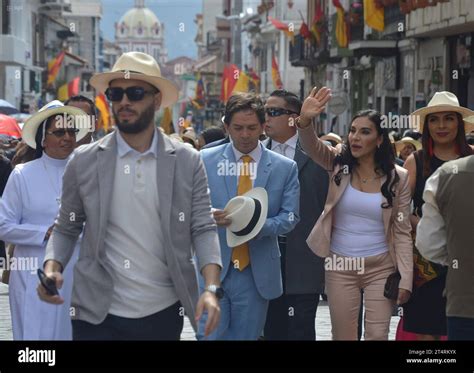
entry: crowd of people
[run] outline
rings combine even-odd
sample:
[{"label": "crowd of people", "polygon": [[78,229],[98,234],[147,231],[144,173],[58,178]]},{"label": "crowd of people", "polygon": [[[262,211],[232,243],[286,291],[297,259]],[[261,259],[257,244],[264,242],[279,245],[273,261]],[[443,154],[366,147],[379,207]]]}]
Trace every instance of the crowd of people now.
[{"label": "crowd of people", "polygon": [[[365,340],[387,340],[393,311],[401,316],[396,340],[474,340],[474,257],[472,233],[474,229],[474,199],[469,196],[474,184],[474,111],[460,105],[455,94],[438,91],[427,105],[411,114],[420,118],[420,127],[398,134],[383,124],[383,114],[368,108],[353,115],[347,134],[317,134],[314,125],[332,97],[330,88],[314,88],[304,102],[295,94],[278,88],[264,101],[255,93],[234,93],[225,104],[222,122],[197,134],[191,125],[181,125],[178,134],[168,135],[154,125],[155,112],[176,102],[179,89],[161,75],[157,62],[146,53],[124,52],[110,72],[95,74],[89,83],[109,100],[117,128],[99,140],[92,131],[97,112],[93,101],[80,95],[65,102],[52,101],[30,117],[23,126],[21,141],[2,141],[3,154],[0,159],[0,238],[8,259],[27,258],[36,266],[2,271],[8,285],[14,340],[180,340],[184,315],[188,316],[199,340],[315,340],[315,317],[322,294],[328,299],[333,340],[359,340],[363,323]],[[36,268],[43,269],[49,282],[39,282]]]}]

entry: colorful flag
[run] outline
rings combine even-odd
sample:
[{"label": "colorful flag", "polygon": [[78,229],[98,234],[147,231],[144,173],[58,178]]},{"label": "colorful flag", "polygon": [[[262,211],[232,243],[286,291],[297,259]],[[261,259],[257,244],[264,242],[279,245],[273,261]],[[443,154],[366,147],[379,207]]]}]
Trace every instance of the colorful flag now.
[{"label": "colorful flag", "polygon": [[95,99],[95,104],[100,114],[98,122],[98,129],[103,128],[106,133],[108,132],[110,125],[110,113],[109,106],[104,94],[100,93],[102,94],[97,95]]},{"label": "colorful flag", "polygon": [[383,6],[377,6],[375,0],[364,0],[363,6],[364,14],[364,20],[367,25],[368,26],[378,31],[384,31],[384,10]]},{"label": "colorful flag", "polygon": [[161,127],[167,135],[174,133],[174,130],[172,122],[172,111],[170,107],[166,107],[164,110],[162,119],[160,125]]},{"label": "colorful flag", "polygon": [[197,77],[197,81],[195,93],[195,99],[199,100],[204,101],[205,97],[205,92],[204,83],[200,73],[198,73]]},{"label": "colorful flag", "polygon": [[299,34],[305,39],[307,39],[311,37],[311,33],[309,29],[307,24],[303,21],[301,26],[300,29]]},{"label": "colorful flag", "polygon": [[337,9],[336,32],[335,30],[337,43],[341,48],[347,48],[348,46],[347,28],[347,24],[345,20],[345,14],[344,9],[341,4],[339,0],[333,0],[333,4]]},{"label": "colorful flag", "polygon": [[47,85],[48,87],[52,85],[52,84],[55,80],[59,72],[62,63],[64,59],[65,53],[64,51],[61,51],[55,58],[48,62],[48,74]]},{"label": "colorful flag", "polygon": [[58,100],[62,101],[66,101],[69,97],[75,96],[79,94],[80,77],[76,77],[70,82],[63,85],[58,88],[57,96]]},{"label": "colorful flag", "polygon": [[294,41],[294,30],[291,29],[289,24],[287,24],[274,18],[270,16],[268,16],[268,20],[274,25],[276,29],[283,31],[290,40],[291,43],[295,42]]},{"label": "colorful flag", "polygon": [[249,68],[248,73],[248,75],[250,79],[249,90],[252,90],[256,92],[257,94],[260,90],[260,83],[261,79],[260,78],[254,70],[253,68]]},{"label": "colorful flag", "polygon": [[320,45],[321,41],[322,26],[323,12],[321,5],[320,0],[316,0],[315,14],[313,20],[313,22],[311,28],[311,33],[316,41],[317,45]]},{"label": "colorful flag", "polygon": [[249,81],[250,81],[249,77],[244,71],[240,71],[239,73],[239,77],[232,91],[232,93],[237,92],[248,92],[249,90]]},{"label": "colorful flag", "polygon": [[220,98],[223,103],[226,103],[232,92],[236,84],[240,74],[240,71],[236,65],[232,64],[224,67],[222,75],[221,95]]},{"label": "colorful flag", "polygon": [[278,64],[274,55],[273,54],[272,61],[272,78],[275,89],[281,89],[284,87],[283,86],[279,70],[279,68]]}]

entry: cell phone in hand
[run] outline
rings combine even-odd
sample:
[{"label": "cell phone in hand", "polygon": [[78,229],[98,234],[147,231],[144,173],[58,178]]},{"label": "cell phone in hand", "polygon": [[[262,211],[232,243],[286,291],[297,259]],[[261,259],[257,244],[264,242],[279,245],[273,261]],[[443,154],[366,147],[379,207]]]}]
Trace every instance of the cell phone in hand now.
[{"label": "cell phone in hand", "polygon": [[50,295],[59,295],[58,291],[56,287],[56,284],[54,279],[46,276],[46,275],[42,269],[38,268],[37,272],[41,283],[46,290],[46,292]]}]

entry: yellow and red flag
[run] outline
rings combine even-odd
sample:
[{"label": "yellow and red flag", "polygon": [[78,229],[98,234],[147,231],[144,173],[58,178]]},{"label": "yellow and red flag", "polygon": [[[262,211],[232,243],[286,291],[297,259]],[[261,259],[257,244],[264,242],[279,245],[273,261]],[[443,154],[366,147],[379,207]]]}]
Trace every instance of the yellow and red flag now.
[{"label": "yellow and red flag", "polygon": [[315,14],[313,20],[311,28],[311,33],[313,36],[317,44],[320,45],[321,41],[322,25],[321,26],[323,15],[323,11],[321,5],[320,0],[316,0]]},{"label": "yellow and red flag", "polygon": [[290,25],[285,23],[270,16],[268,16],[268,20],[274,25],[276,29],[283,31],[290,40],[291,43],[295,42],[294,41],[294,30],[291,29]]},{"label": "yellow and red flag", "polygon": [[367,25],[373,29],[380,31],[384,31],[384,7],[376,5],[376,0],[364,0],[363,4],[364,16],[364,20]]},{"label": "yellow and red flag", "polygon": [[250,79],[248,75],[243,71],[241,71],[240,70],[238,79],[232,91],[232,93],[237,92],[248,92],[249,90],[249,85]]},{"label": "yellow and red flag", "polygon": [[110,113],[109,106],[104,94],[100,93],[102,94],[97,95],[95,99],[95,104],[100,114],[98,122],[98,129],[103,128],[106,133],[109,131],[110,123]]},{"label": "yellow and red flag", "polygon": [[224,67],[222,75],[221,94],[220,98],[223,103],[226,103],[232,92],[236,84],[240,74],[240,71],[236,65],[232,64]]},{"label": "yellow and red flag", "polygon": [[344,48],[348,48],[348,31],[347,24],[345,20],[345,12],[339,0],[333,0],[333,4],[337,9],[336,32],[335,30],[337,43],[339,47]]},{"label": "yellow and red flag", "polygon": [[174,133],[174,129],[172,123],[172,109],[169,107],[165,107],[167,108],[164,108],[163,116],[160,125],[161,127],[167,135]]},{"label": "yellow and red flag", "polygon": [[274,55],[273,54],[272,61],[272,79],[275,89],[281,89],[284,87],[283,86],[279,70],[279,67],[276,59]]},{"label": "yellow and red flag", "polygon": [[248,73],[248,75],[250,79],[249,89],[255,91],[257,94],[260,90],[260,83],[261,79],[260,78],[253,68],[249,68]]},{"label": "yellow and red flag", "polygon": [[79,93],[80,77],[76,77],[70,82],[63,85],[58,88],[57,98],[61,101],[65,101],[70,97],[78,95]]},{"label": "yellow and red flag", "polygon": [[64,51],[61,51],[55,58],[48,62],[48,76],[47,85],[48,87],[52,85],[52,84],[55,80],[59,72],[62,63],[64,59],[65,53]]},{"label": "yellow and red flag", "polygon": [[235,65],[231,64],[232,65],[227,65],[222,73],[221,101],[226,103],[229,98],[234,90],[234,88],[238,81],[240,76],[240,72],[239,68]]}]

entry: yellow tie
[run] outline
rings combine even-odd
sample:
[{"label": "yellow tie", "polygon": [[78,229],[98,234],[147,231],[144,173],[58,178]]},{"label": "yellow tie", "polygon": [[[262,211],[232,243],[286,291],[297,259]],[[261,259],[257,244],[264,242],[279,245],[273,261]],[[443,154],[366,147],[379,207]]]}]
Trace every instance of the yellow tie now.
[{"label": "yellow tie", "polygon": [[[252,182],[249,169],[252,159],[250,155],[245,155],[240,158],[243,160],[243,164],[241,164],[239,180],[238,182],[237,195],[241,195],[252,189]],[[232,260],[234,267],[242,271],[248,266],[250,261],[249,252],[249,248],[248,243],[244,243],[235,247],[234,248],[232,254]]]}]

